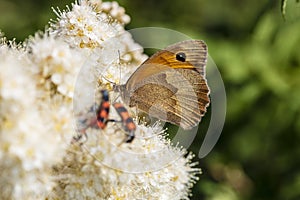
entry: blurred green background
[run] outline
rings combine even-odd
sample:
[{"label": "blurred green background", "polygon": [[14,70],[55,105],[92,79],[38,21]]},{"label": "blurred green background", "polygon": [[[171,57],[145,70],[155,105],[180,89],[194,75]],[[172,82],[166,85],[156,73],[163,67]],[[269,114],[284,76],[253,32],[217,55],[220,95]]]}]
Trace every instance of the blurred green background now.
[{"label": "blurred green background", "polygon": [[[225,126],[220,139],[212,152],[199,162],[203,172],[199,181],[193,189],[193,200],[205,199],[210,200],[300,200],[300,7],[295,0],[287,0],[286,20],[283,19],[280,10],[280,0],[243,0],[163,0],[118,0],[132,18],[127,28],[154,26],[170,28],[199,39],[204,39],[208,45],[210,55],[214,60],[221,73],[225,84],[227,96],[227,113]],[[47,0],[0,0],[0,28],[9,39],[15,38],[20,42],[38,30],[43,30],[50,18],[56,18],[50,7],[58,7],[62,9],[73,1]],[[193,144],[190,150],[198,153],[203,136],[200,134]],[[202,123],[204,128],[209,124],[209,117],[205,117]]]}]

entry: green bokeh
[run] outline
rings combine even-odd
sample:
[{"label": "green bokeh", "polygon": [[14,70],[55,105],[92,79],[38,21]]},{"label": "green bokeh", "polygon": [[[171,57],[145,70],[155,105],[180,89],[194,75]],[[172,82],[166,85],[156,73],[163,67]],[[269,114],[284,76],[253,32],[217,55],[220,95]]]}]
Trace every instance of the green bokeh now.
[{"label": "green bokeh", "polygon": [[[210,55],[218,66],[224,80],[227,94],[227,113],[225,126],[221,137],[213,151],[205,158],[199,161],[203,172],[200,180],[193,189],[193,199],[223,200],[254,200],[295,200],[300,199],[300,36],[300,7],[291,9],[287,8],[287,17],[284,21],[280,12],[280,0],[275,1],[231,0],[171,0],[120,0],[119,3],[126,8],[127,13],[132,17],[132,21],[126,28],[153,26],[170,28],[184,33],[194,38],[204,39],[208,45]],[[50,6],[64,8],[73,1],[46,0],[32,1],[0,0],[0,28],[9,39],[16,38],[20,42],[38,30],[43,30],[50,18],[56,18],[52,11]],[[191,148],[196,154],[199,150],[203,135],[199,134]],[[201,123],[203,131],[209,123],[209,113]]]}]

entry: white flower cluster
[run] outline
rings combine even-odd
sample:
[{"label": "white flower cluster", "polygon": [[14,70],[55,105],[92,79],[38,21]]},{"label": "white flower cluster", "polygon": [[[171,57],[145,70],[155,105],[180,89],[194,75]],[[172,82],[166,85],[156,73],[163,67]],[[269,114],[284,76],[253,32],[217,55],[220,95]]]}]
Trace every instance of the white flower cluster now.
[{"label": "white flower cluster", "polygon": [[[0,49],[0,156],[1,175],[0,179],[1,199],[168,199],[189,199],[189,191],[200,172],[191,162],[192,154],[187,154],[186,150],[172,146],[161,126],[157,123],[151,126],[141,124],[137,125],[136,138],[131,144],[120,144],[124,137],[124,130],[116,123],[109,123],[104,131],[92,127],[87,130],[88,139],[83,145],[71,144],[71,139],[76,133],[77,115],[85,113],[94,102],[94,91],[98,87],[110,89],[110,81],[118,83],[123,82],[135,71],[136,67],[146,59],[141,46],[135,43],[129,33],[124,30],[124,25],[130,21],[129,16],[125,14],[125,10],[115,2],[103,2],[99,0],[82,0],[73,4],[64,11],[56,11],[58,17],[56,21],[52,21],[49,29],[30,38],[21,45],[6,41],[1,34]],[[117,117],[116,112],[111,108],[111,118]],[[112,101],[118,94],[110,92]]]},{"label": "white flower cluster", "polygon": [[[56,166],[55,170],[58,182],[51,197],[54,199],[58,197],[65,199],[124,199],[128,200],[133,199],[160,199],[164,200],[175,199],[189,199],[190,192],[189,189],[197,179],[196,175],[200,172],[198,168],[191,168],[195,165],[190,162],[193,156],[191,153],[185,158],[186,151],[179,148],[171,147],[170,143],[163,137],[156,135],[161,132],[161,128],[158,124],[152,127],[139,126],[136,133],[138,138],[131,144],[125,144],[118,146],[113,143],[118,143],[125,133],[116,131],[112,126],[107,127],[109,131],[114,131],[115,137],[111,137],[108,132],[102,133],[92,130],[89,133],[89,139],[82,147],[75,145],[69,149],[68,153],[65,157],[64,162]],[[165,159],[168,160],[168,156],[172,157],[173,161],[164,165],[160,162]],[[152,135],[152,138],[140,139],[140,135],[147,136]],[[164,152],[159,152],[159,150],[164,150]],[[154,167],[148,170],[148,168]]]},{"label": "white flower cluster", "polygon": [[46,100],[40,96],[46,94],[38,88],[38,80],[34,70],[35,65],[29,60],[28,53],[21,46],[17,46],[12,42],[8,44],[3,38],[0,47],[0,125],[1,129],[0,136],[0,158],[1,172],[0,180],[1,194],[1,199],[28,199],[43,196],[49,192],[53,184],[50,179],[51,175],[51,165],[62,160],[57,155],[64,151],[65,147],[62,141],[61,133],[66,132],[73,134],[73,129],[66,124],[69,122],[62,120],[70,115],[67,108],[48,104]]},{"label": "white flower cluster", "polygon": [[100,0],[90,0],[89,2],[96,8],[94,9],[98,11],[96,12],[102,12],[107,14],[122,24],[127,24],[130,22],[130,18],[125,12],[125,10],[122,6],[121,8],[117,2],[103,2]]}]

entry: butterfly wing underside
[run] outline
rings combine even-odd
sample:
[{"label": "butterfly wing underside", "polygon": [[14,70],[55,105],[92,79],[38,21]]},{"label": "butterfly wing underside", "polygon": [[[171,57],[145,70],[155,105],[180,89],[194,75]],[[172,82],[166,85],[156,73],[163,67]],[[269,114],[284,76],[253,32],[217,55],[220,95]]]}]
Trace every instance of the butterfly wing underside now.
[{"label": "butterfly wing underside", "polygon": [[209,104],[209,89],[205,77],[205,68],[207,57],[207,47],[203,41],[195,40],[189,40],[174,44],[161,51],[158,52],[145,61],[129,79],[123,88],[122,97],[125,102],[131,107],[135,106],[139,109],[157,118],[180,126],[185,129],[190,129],[197,125],[206,111],[206,108]]}]

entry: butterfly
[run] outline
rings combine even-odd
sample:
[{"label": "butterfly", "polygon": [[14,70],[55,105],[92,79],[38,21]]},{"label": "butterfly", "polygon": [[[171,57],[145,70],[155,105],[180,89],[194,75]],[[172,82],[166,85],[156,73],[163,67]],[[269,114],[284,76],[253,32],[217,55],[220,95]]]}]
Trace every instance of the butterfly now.
[{"label": "butterfly", "polygon": [[154,54],[143,63],[138,68],[130,77],[124,85],[114,85],[114,91],[119,92],[122,99],[129,107],[136,107],[152,116],[164,121],[180,126],[187,131],[198,125],[205,113],[210,102],[209,95],[210,92],[205,75],[205,69],[207,61],[207,46],[203,40],[188,40],[176,43]]}]

